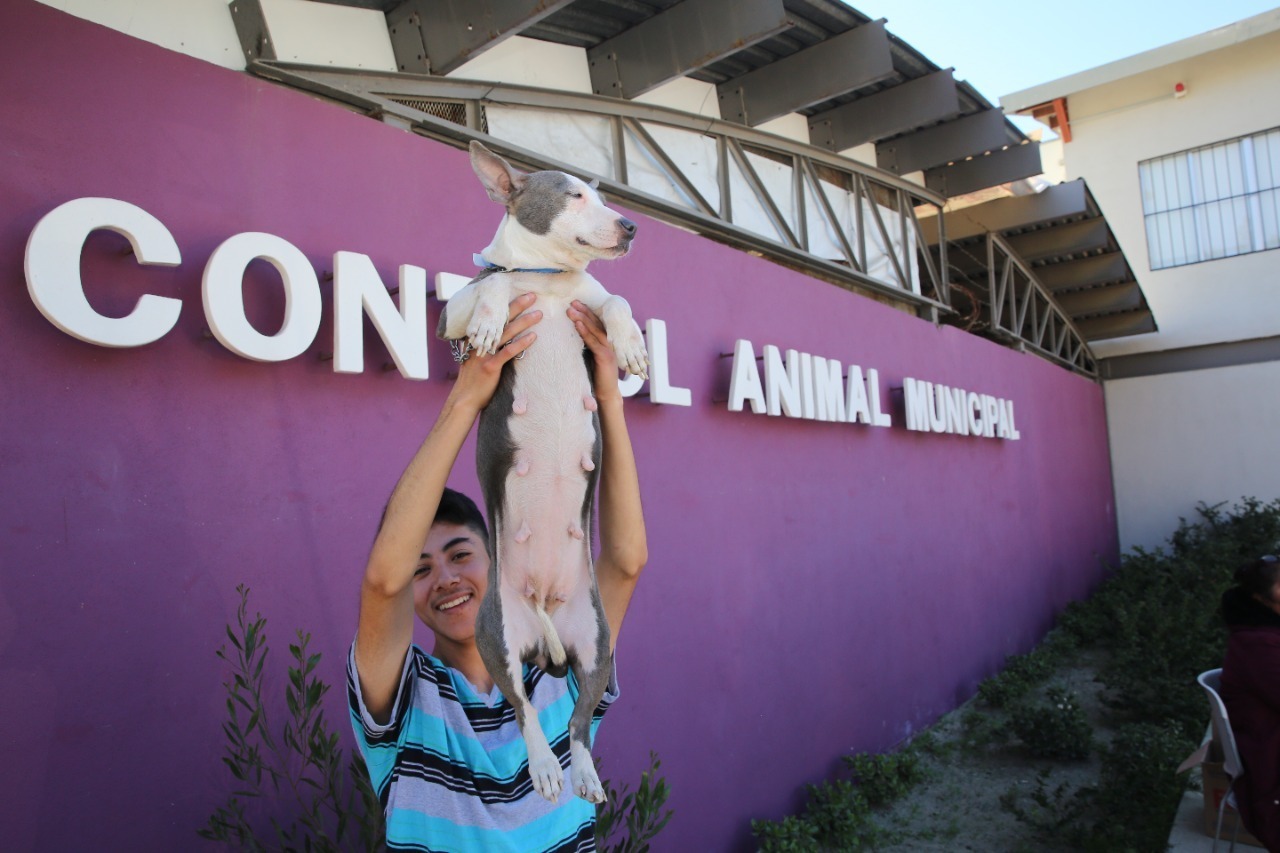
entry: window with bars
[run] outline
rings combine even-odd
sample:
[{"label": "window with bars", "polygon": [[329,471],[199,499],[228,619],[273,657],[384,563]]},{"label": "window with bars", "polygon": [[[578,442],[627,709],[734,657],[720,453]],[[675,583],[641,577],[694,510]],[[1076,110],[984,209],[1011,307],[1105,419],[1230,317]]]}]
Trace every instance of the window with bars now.
[{"label": "window with bars", "polygon": [[1280,248],[1280,127],[1270,130],[1141,162],[1139,173],[1150,263],[1153,270],[1207,261],[1242,254]]}]

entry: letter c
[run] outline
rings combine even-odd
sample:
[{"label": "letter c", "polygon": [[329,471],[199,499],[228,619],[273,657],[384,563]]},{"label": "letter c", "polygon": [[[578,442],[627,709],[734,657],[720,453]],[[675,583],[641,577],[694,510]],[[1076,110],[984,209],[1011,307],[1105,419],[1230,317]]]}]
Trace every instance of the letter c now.
[{"label": "letter c", "polygon": [[156,341],[174,328],[183,304],[177,299],[144,293],[138,300],[132,312],[122,318],[110,318],[97,313],[86,299],[80,272],[81,255],[89,234],[96,230],[111,230],[128,238],[139,265],[177,266],[182,259],[174,238],[159,220],[135,205],[114,199],[87,197],[66,202],[43,216],[33,229],[26,245],[24,262],[28,291],[37,309],[57,328],[83,341],[109,347],[137,347]]}]

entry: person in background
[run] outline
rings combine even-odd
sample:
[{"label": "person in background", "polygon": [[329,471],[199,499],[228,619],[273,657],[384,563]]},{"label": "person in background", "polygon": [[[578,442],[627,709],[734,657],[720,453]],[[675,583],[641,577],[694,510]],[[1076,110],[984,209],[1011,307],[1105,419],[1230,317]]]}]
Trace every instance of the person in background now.
[{"label": "person in background", "polygon": [[1245,770],[1234,789],[1245,827],[1272,853],[1280,853],[1280,558],[1269,554],[1243,566],[1236,572],[1236,585],[1223,595],[1222,614],[1230,633],[1222,669],[1221,692]]}]

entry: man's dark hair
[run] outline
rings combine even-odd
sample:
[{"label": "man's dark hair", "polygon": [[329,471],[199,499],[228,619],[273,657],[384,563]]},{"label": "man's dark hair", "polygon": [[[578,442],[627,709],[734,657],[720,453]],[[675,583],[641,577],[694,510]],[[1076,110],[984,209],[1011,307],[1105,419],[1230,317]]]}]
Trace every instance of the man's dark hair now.
[{"label": "man's dark hair", "polygon": [[1243,565],[1236,572],[1236,582],[1247,592],[1252,595],[1257,595],[1267,600],[1272,600],[1272,591],[1280,574],[1280,559],[1273,555],[1266,555]]},{"label": "man's dark hair", "polygon": [[[464,494],[450,488],[446,487],[443,492],[432,524],[440,522],[468,527],[480,536],[487,548],[489,539],[486,521],[474,501]],[[386,517],[389,502],[383,509],[378,525],[377,532],[381,533]]]},{"label": "man's dark hair", "polygon": [[489,538],[486,521],[474,501],[466,495],[446,487],[442,495],[433,523],[447,523],[468,527],[481,536],[483,541],[487,546]]}]

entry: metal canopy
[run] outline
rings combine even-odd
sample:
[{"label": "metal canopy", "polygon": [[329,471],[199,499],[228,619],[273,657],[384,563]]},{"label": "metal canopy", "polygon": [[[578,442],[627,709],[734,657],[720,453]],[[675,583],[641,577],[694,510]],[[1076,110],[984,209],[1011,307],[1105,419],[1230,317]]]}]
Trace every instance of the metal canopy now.
[{"label": "metal canopy", "polygon": [[[809,119],[811,144],[836,152],[871,141],[899,152],[926,148],[934,162],[911,162],[904,154],[893,158],[902,173],[983,158],[983,163],[934,174],[932,184],[950,196],[1013,179],[1010,174],[1026,171],[1032,155],[1024,150],[992,160],[990,156],[1028,141],[988,100],[885,29],[885,25],[836,0],[476,0],[312,0],[385,12],[399,69],[414,73],[445,73],[512,34],[586,49],[594,92],[626,100],[681,76],[717,85],[723,119],[753,126],[793,111]],[[245,46],[250,58],[272,59]]]},{"label": "metal canopy", "polygon": [[892,77],[895,73],[883,19],[844,32],[717,86],[722,119],[757,126],[771,119],[829,100],[833,97]]},{"label": "metal canopy", "polygon": [[834,151],[839,151],[879,139],[883,139],[955,117],[961,109],[952,69],[945,69],[813,115],[809,119],[810,143]]},{"label": "metal canopy", "polygon": [[[1072,326],[1087,342],[1155,331],[1156,324],[1132,270],[1084,181],[1080,180],[1047,188],[1037,194],[1002,198],[943,214],[951,287],[972,296],[973,310],[964,318],[973,332],[991,331],[1000,315],[995,283],[1003,277],[1006,257],[1021,267],[1033,286],[1069,318]],[[992,252],[990,243],[994,236],[1002,242],[1001,252]]]},{"label": "metal canopy", "polygon": [[393,36],[393,47],[401,70],[425,73],[448,74],[493,46],[569,4],[572,0],[423,0],[406,0],[387,10],[388,24]]},{"label": "metal canopy", "polygon": [[630,99],[792,27],[780,0],[684,0],[587,49],[587,55],[593,90],[596,94]]},{"label": "metal canopy", "polygon": [[[353,103],[384,119],[454,143],[457,123],[483,134],[485,110],[497,93],[533,108],[574,111],[610,117],[615,155],[634,146],[645,149],[691,207],[686,209],[629,188],[625,157],[617,161],[614,190],[642,209],[696,225],[700,231],[891,301],[910,304],[925,315],[1036,353],[1090,377],[1098,372],[1087,341],[1155,330],[1154,320],[1113,236],[1082,181],[961,209],[936,219],[927,214],[940,201],[1039,174],[1039,149],[973,88],[933,63],[875,21],[837,0],[418,0],[314,0],[384,12],[399,69],[420,76],[373,89],[319,80],[311,69],[302,78],[270,61],[273,49],[259,0],[235,0],[251,10],[232,15],[252,70]],[[814,230],[807,199],[817,200],[819,219],[837,220],[819,186],[833,180],[847,192],[895,210],[894,221],[856,222],[860,242],[867,231],[915,233],[926,288],[909,294],[871,279],[865,274],[865,248],[841,237],[842,259],[816,257],[804,248]],[[502,87],[433,76],[516,34],[584,49],[600,103],[567,103],[570,92],[506,92]],[[681,76],[717,86],[722,122],[699,117],[696,130],[715,139],[721,193],[717,203],[687,179],[647,128],[651,123],[681,126],[681,119],[629,101],[632,97]],[[727,180],[734,169],[745,179],[777,233],[777,240],[746,234],[731,218]],[[793,112],[808,118],[810,146],[750,130],[754,125]],[[780,204],[750,161],[764,155],[790,172],[794,199]],[[876,144],[878,171],[836,155],[867,142]],[[924,189],[894,176],[923,169]],[[907,282],[904,259],[894,258],[895,281]],[[385,93],[418,88],[423,92],[403,97]]]}]

